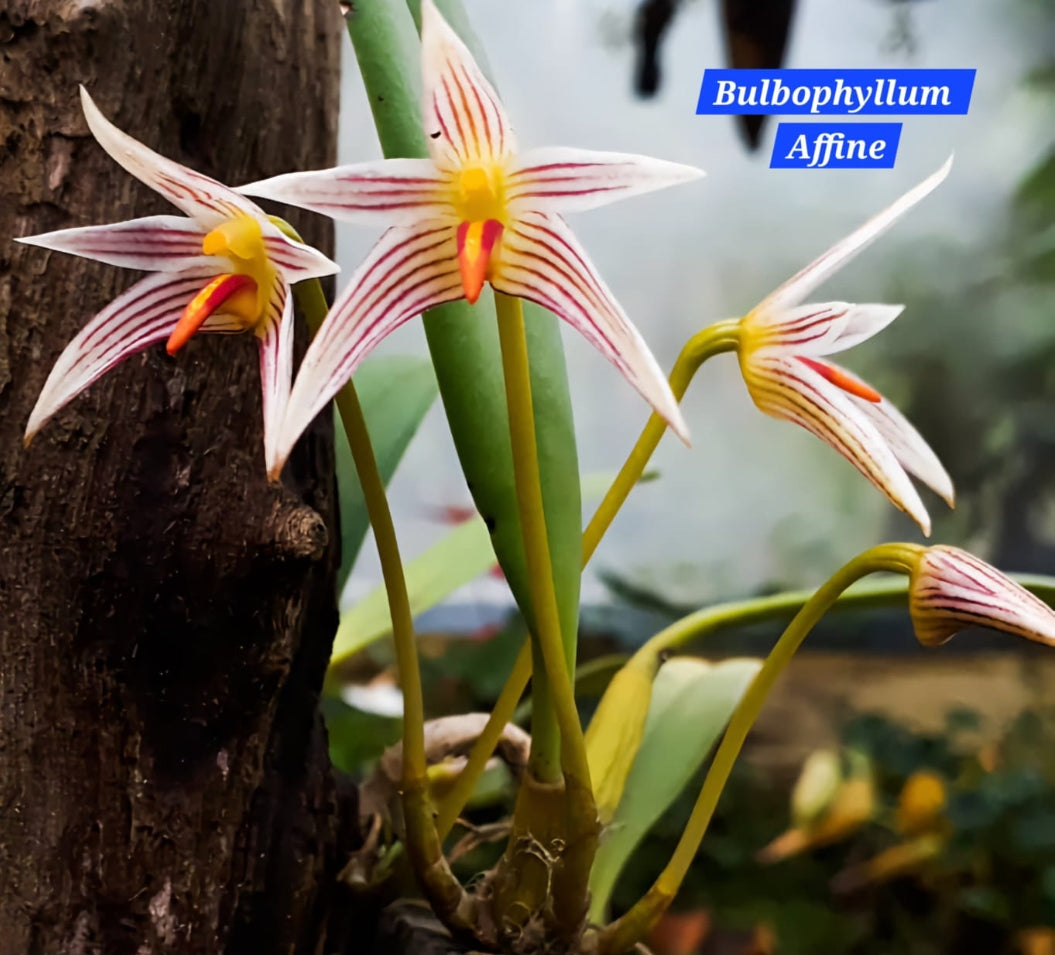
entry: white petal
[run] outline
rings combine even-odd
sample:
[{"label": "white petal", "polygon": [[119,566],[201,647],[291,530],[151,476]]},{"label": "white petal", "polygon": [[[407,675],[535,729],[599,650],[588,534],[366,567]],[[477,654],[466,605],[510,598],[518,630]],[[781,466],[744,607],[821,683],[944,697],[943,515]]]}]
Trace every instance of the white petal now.
[{"label": "white petal", "polygon": [[281,464],[276,463],[276,448],[281,425],[287,406],[291,387],[293,348],[293,299],[286,281],[279,280],[274,283],[266,315],[256,331],[259,344],[260,370],[262,397],[265,460],[268,473],[281,472]]},{"label": "white petal", "polygon": [[427,224],[415,229],[393,228],[384,233],[332,307],[325,321],[310,345],[295,380],[270,467],[270,475],[275,479],[297,439],[352,375],[357,366],[384,337],[400,325],[436,305],[462,297],[462,285],[457,263],[455,234],[453,228]]},{"label": "white petal", "polygon": [[952,480],[936,455],[912,424],[888,401],[872,402],[853,396],[855,403],[877,429],[904,468],[933,490],[953,508],[955,501],[955,494]]},{"label": "white petal", "polygon": [[926,536],[930,534],[930,520],[919,495],[901,464],[876,427],[859,409],[849,395],[793,356],[773,353],[755,353],[745,359],[741,352],[741,364],[748,389],[757,407],[766,414],[799,424],[836,450],[853,465],[897,507],[910,515],[920,526]]},{"label": "white petal", "polygon": [[424,90],[425,129],[431,157],[443,170],[454,170],[469,164],[500,162],[517,151],[514,135],[506,114],[497,94],[462,41],[443,18],[431,0],[421,0],[422,75]]},{"label": "white petal", "polygon": [[560,214],[591,209],[616,201],[697,179],[704,175],[703,171],[689,166],[640,155],[558,147],[549,147],[531,150],[518,156],[506,179],[506,198],[514,217],[528,210]]},{"label": "white petal", "polygon": [[592,265],[571,231],[559,217],[530,213],[509,226],[503,233],[492,285],[500,291],[532,301],[548,309],[573,326],[619,370],[627,380],[668,423],[683,442],[688,443],[688,430],[667,380],[647,345]]},{"label": "white petal", "polygon": [[264,245],[270,262],[279,269],[290,283],[336,274],[340,269],[338,264],[310,245],[290,238],[269,220],[265,219],[260,223]]},{"label": "white petal", "polygon": [[451,202],[452,188],[449,175],[441,173],[432,160],[403,158],[335,167],[330,169],[286,174],[239,187],[239,191],[304,208],[341,220],[381,224],[385,226],[411,225],[425,218],[454,214]]},{"label": "white petal", "polygon": [[161,215],[128,220],[111,224],[65,229],[16,239],[22,243],[81,256],[116,266],[147,271],[181,271],[194,267],[208,266],[209,260],[202,252],[203,229],[192,218]]},{"label": "white petal", "polygon": [[30,417],[26,431],[26,442],[30,440],[45,422],[71,399],[124,359],[159,341],[166,339],[189,301],[217,271],[196,269],[181,273],[156,273],[135,284],[94,317],[63,351],[52,369]]},{"label": "white petal", "polygon": [[848,236],[841,240],[772,293],[759,305],[757,309],[785,309],[800,302],[814,290],[891,226],[899,218],[940,184],[947,177],[953,161],[951,155],[940,169],[924,180]]},{"label": "white petal", "polygon": [[239,212],[263,219],[263,213],[254,203],[215,180],[158,154],[116,127],[98,109],[82,85],[80,91],[83,110],[92,133],[110,156],[131,174],[161,194],[208,230],[231,218]]},{"label": "white petal", "polygon": [[843,351],[873,336],[893,321],[904,310],[901,305],[859,304],[840,302],[803,304],[785,309],[756,309],[743,318],[743,325],[749,335],[757,336],[757,347],[775,348],[810,356],[822,356]]}]

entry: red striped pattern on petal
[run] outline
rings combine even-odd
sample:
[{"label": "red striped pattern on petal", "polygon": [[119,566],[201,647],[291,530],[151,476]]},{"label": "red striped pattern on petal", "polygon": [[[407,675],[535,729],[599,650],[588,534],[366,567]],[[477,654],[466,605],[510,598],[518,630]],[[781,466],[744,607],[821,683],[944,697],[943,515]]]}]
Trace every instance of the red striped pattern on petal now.
[{"label": "red striped pattern on petal", "polygon": [[987,563],[967,552],[955,547],[935,546],[925,550],[911,578],[909,597],[910,610],[917,638],[926,646],[940,645],[966,627],[979,626],[997,629],[1050,645],[1055,645],[1055,612],[1043,602]]},{"label": "red striped pattern on petal", "polygon": [[506,198],[513,217],[529,210],[560,214],[591,209],[613,202],[702,177],[704,173],[696,168],[639,155],[557,147],[530,150],[520,156],[506,178]]},{"label": "red striped pattern on petal", "polygon": [[872,423],[905,470],[919,479],[939,495],[952,508],[955,503],[955,493],[952,480],[937,456],[913,425],[886,399],[878,403],[851,399],[868,420]]},{"label": "red striped pattern on petal", "polygon": [[217,181],[160,155],[113,125],[99,110],[83,86],[80,91],[83,110],[90,129],[97,140],[109,155],[128,172],[162,195],[208,230],[240,213],[263,219],[263,213],[254,203]]},{"label": "red striped pattern on petal", "polygon": [[507,116],[497,94],[464,44],[442,17],[431,0],[423,0],[421,28],[425,127],[431,157],[443,169],[452,170],[468,164],[500,161],[516,152],[515,138]]},{"label": "red striped pattern on petal", "polygon": [[491,277],[492,285],[500,291],[532,301],[552,311],[575,328],[606,357],[683,440],[688,444],[688,430],[666,378],[644,340],[630,321],[563,220],[555,216],[544,216],[532,213],[510,224],[504,232]]},{"label": "red striped pattern on petal", "polygon": [[52,369],[29,419],[26,435],[27,442],[47,420],[75,396],[124,359],[159,341],[166,339],[175,325],[188,301],[217,270],[197,269],[182,273],[156,273],[135,284],[94,317],[64,350]]},{"label": "red striped pattern on petal", "polygon": [[162,215],[135,219],[110,224],[67,229],[17,239],[22,243],[80,256],[120,267],[151,271],[182,271],[207,264],[209,260],[202,251],[203,230],[194,219],[175,216]]},{"label": "red striped pattern on petal", "polygon": [[386,226],[411,225],[424,219],[455,215],[451,203],[452,189],[451,176],[440,171],[432,160],[402,158],[336,167],[331,169],[287,174],[239,187],[239,191],[290,204],[346,221],[372,222]]},{"label": "red striped pattern on petal", "polygon": [[916,490],[904,469],[873,423],[863,416],[851,397],[792,356],[766,353],[741,353],[741,367],[750,394],[758,409],[771,416],[798,424],[832,447],[852,464],[897,507],[911,516],[926,534],[930,534],[930,519]]},{"label": "red striped pattern on petal", "polygon": [[323,325],[311,343],[295,379],[271,466],[281,468],[300,435],[349,379],[362,360],[389,333],[431,307],[462,297],[461,277],[457,266],[454,229],[433,224],[413,229],[394,228],[384,233],[333,305]]},{"label": "red striped pattern on petal", "polygon": [[294,327],[292,295],[286,282],[280,279],[274,283],[264,319],[257,328],[263,415],[264,453],[268,475],[276,480],[283,464],[277,461],[278,440],[291,389]]}]

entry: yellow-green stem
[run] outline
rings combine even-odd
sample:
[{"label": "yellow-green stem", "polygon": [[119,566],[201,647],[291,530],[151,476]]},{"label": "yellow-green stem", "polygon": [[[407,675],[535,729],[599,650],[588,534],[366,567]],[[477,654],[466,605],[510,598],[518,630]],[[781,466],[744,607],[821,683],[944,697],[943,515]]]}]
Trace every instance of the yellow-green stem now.
[{"label": "yellow-green stem", "polygon": [[[637,442],[585,529],[583,536],[583,566],[587,564],[610,525],[644,472],[646,467],[668,426],[665,420],[654,412],[650,417]],[[740,337],[739,320],[724,320],[707,327],[692,337],[683,348],[669,377],[670,386],[677,400],[681,400],[695,374],[703,362],[714,355],[735,350],[738,346]]]},{"label": "yellow-green stem", "polygon": [[466,763],[450,790],[439,804],[435,824],[440,840],[445,839],[471,795],[506,726],[512,719],[518,703],[531,676],[532,668],[530,644],[524,643],[511,673],[499,696],[480,736],[475,740]]},{"label": "yellow-green stem", "polygon": [[598,955],[619,955],[632,949],[658,920],[675,896],[699,847],[740,750],[770,691],[809,632],[848,587],[863,576],[882,571],[909,574],[922,548],[911,544],[885,544],[868,550],[843,566],[808,600],[784,632],[736,708],[713,760],[687,824],[670,860],[647,893],[625,914],[600,932],[597,939]]},{"label": "yellow-green stem", "polygon": [[[438,916],[453,930],[464,936],[473,934],[470,900],[444,860],[441,843],[432,818],[427,789],[427,769],[424,735],[424,706],[413,621],[401,557],[392,517],[362,408],[351,380],[337,393],[336,402],[353,458],[376,543],[391,616],[397,663],[404,700],[402,790],[406,848],[414,869]],[[294,294],[314,336],[329,310],[318,279],[297,284]]]},{"label": "yellow-green stem", "polygon": [[[521,303],[519,299],[496,292],[495,298],[508,408],[518,508],[531,584],[534,631],[532,635],[545,668],[534,672],[533,686],[544,682],[550,694],[560,735],[560,766],[566,779],[588,790],[589,776],[582,730],[575,703],[572,683],[562,637],[558,607],[553,580],[539,471],[528,356]],[[538,717],[536,698],[533,726]]]}]

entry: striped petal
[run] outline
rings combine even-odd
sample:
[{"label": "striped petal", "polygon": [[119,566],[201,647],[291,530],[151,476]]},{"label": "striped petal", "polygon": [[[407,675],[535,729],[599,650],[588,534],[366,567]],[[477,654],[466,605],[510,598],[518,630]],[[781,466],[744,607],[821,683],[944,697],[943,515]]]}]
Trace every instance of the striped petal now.
[{"label": "striped petal", "polygon": [[296,378],[269,468],[269,477],[276,478],[297,439],[352,375],[365,356],[390,332],[430,307],[462,297],[461,280],[457,265],[454,229],[426,223],[414,229],[393,228],[384,233],[332,307],[324,323],[310,345]]},{"label": "striped petal", "polygon": [[210,259],[202,253],[203,230],[193,219],[175,216],[159,215],[103,225],[67,229],[16,239],[26,244],[85,257],[116,266],[147,271],[183,271],[190,267],[208,266]]},{"label": "striped petal", "polygon": [[1055,645],[1055,612],[1039,599],[982,560],[959,548],[936,545],[925,550],[911,575],[909,597],[910,612],[917,638],[926,646],[940,645],[967,626],[979,626],[997,629],[1050,645]]},{"label": "striped petal", "polygon": [[403,158],[336,167],[331,169],[286,174],[239,187],[238,191],[290,204],[342,220],[382,224],[386,226],[411,225],[424,219],[439,216],[452,216],[450,176],[440,172],[432,160]]},{"label": "striped petal", "polygon": [[904,310],[902,305],[868,304],[857,304],[841,302],[807,304],[780,310],[756,309],[743,318],[742,326],[747,335],[755,341],[755,347],[777,348],[805,355],[822,356],[846,350],[873,336],[892,322]]},{"label": "striped petal", "polygon": [[889,228],[904,214],[939,185],[947,177],[952,165],[951,155],[942,167],[848,236],[841,240],[772,293],[759,305],[757,310],[782,310],[802,302],[809,294]]},{"label": "striped petal", "polygon": [[95,316],[64,350],[52,369],[29,419],[25,437],[27,443],[46,421],[75,396],[124,359],[167,337],[175,325],[188,301],[217,270],[192,269],[178,274],[162,272],[151,275],[134,285]]},{"label": "striped petal", "polygon": [[290,283],[336,274],[341,270],[339,265],[310,245],[291,239],[269,220],[265,218],[260,223],[266,253],[271,263],[281,271]]},{"label": "striped petal", "polygon": [[741,367],[751,397],[761,411],[771,416],[798,424],[831,446],[852,464],[897,507],[913,518],[927,536],[930,532],[930,519],[920,498],[907,473],[873,422],[861,411],[853,398],[803,362],[790,355],[757,353],[747,358],[741,352]]},{"label": "striped petal", "polygon": [[850,395],[852,401],[873,425],[906,471],[915,476],[939,495],[951,507],[955,507],[955,492],[951,478],[937,456],[912,424],[889,401],[871,402]]},{"label": "striped petal", "polygon": [[293,300],[288,284],[280,279],[274,283],[265,318],[257,328],[256,333],[258,339],[262,396],[265,462],[269,473],[281,470],[281,464],[276,464],[277,443],[291,388],[293,349]]},{"label": "striped petal", "polygon": [[689,166],[638,155],[559,147],[532,149],[520,155],[506,177],[506,196],[512,216],[528,210],[560,214],[586,210],[702,177],[703,171]]},{"label": "striped petal", "polygon": [[82,85],[80,91],[83,110],[90,129],[99,143],[111,157],[131,174],[162,195],[208,230],[241,212],[256,218],[264,218],[263,212],[250,200],[215,180],[160,155],[116,127],[100,112]]},{"label": "striped petal", "polygon": [[442,170],[453,171],[467,165],[501,162],[516,152],[515,138],[507,116],[497,94],[480,69],[468,49],[439,13],[432,0],[421,0],[421,30],[425,128],[431,157]]},{"label": "striped petal", "polygon": [[668,423],[683,442],[688,443],[688,430],[667,380],[644,340],[629,320],[568,227],[559,217],[530,213],[511,223],[504,232],[491,283],[500,291],[532,301],[548,309],[573,326],[610,361]]}]

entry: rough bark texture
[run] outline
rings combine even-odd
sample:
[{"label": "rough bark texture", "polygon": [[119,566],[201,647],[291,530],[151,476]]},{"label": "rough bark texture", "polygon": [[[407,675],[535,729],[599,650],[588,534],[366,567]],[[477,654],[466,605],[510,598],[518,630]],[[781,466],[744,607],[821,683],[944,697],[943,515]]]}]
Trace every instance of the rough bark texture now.
[{"label": "rough bark texture", "polygon": [[[250,336],[197,338],[174,360],[158,346],[128,361],[74,401],[23,451],[20,432],[59,350],[96,311],[137,277],[119,269],[14,244],[12,236],[175,210],[121,170],[90,137],[80,111],[76,83],[84,83],[114,122],[159,151],[231,184],[335,161],[340,17],[334,0],[7,0],[0,15],[0,953],[252,953],[333,951],[337,941],[322,942],[348,817],[331,774],[316,703],[334,624],[333,462],[328,426],[321,425],[303,441],[281,487],[268,487],[264,474],[256,348]],[[331,229],[318,221],[303,224],[308,240],[330,252]]]}]

